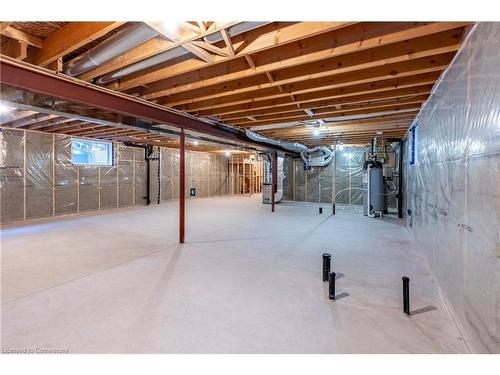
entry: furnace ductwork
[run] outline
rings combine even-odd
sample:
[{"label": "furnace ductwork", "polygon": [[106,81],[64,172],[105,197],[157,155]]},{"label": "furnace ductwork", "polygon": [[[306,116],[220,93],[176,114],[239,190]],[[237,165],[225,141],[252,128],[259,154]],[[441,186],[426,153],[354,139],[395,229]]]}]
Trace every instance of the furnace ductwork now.
[{"label": "furnace ductwork", "polygon": [[313,167],[325,167],[333,160],[333,152],[328,147],[322,146],[316,146],[312,148],[309,148],[305,145],[299,142],[291,142],[265,136],[248,129],[245,129],[246,136],[252,140],[277,146],[292,152],[299,153],[304,163],[306,169]]},{"label": "furnace ductwork", "polygon": [[[107,74],[101,77],[97,81],[98,84],[105,84],[120,78],[150,67],[160,64],[172,59],[188,54],[189,52],[181,46],[179,46],[133,64],[127,66],[123,68]],[[243,22],[228,28],[228,33],[231,37],[264,25],[269,22]],[[210,43],[215,43],[223,40],[222,34],[219,32],[205,36],[205,40]],[[158,35],[158,32],[150,28],[154,32]]]},{"label": "furnace ductwork", "polygon": [[265,136],[248,129],[245,129],[245,133],[247,137],[255,141],[266,143],[276,146],[282,147],[282,148],[292,152],[299,153],[305,152],[309,149],[307,146],[301,143],[297,142],[291,142],[268,137]]},{"label": "furnace ductwork", "polygon": [[324,167],[328,165],[332,161],[333,157],[333,153],[331,149],[327,147],[323,146],[315,146],[300,154],[306,168],[313,167]]},{"label": "furnace ductwork", "polygon": [[143,43],[157,36],[158,32],[150,27],[143,23],[133,23],[118,32],[100,44],[81,55],[71,60],[65,64],[64,69],[65,74],[72,76],[77,76],[89,71],[118,56]]}]

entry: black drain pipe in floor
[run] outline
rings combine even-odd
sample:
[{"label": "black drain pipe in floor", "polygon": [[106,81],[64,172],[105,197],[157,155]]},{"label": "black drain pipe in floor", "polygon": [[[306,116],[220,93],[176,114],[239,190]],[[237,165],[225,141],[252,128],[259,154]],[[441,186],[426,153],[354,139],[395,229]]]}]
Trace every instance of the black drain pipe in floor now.
[{"label": "black drain pipe in floor", "polygon": [[409,284],[410,280],[408,277],[404,276],[403,278],[402,276],[403,286],[403,310],[404,314],[409,315],[410,315],[410,305],[409,288]]}]

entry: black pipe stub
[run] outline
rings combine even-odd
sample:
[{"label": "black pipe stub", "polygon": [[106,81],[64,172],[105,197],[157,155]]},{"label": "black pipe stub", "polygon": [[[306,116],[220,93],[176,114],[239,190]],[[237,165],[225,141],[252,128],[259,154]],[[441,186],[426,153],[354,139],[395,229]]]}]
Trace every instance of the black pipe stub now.
[{"label": "black pipe stub", "polygon": [[329,280],[329,275],[331,267],[331,254],[327,253],[323,253],[322,255],[323,261],[323,281],[325,282]]},{"label": "black pipe stub", "polygon": [[405,276],[406,277],[402,277],[403,285],[403,311],[406,315],[410,315],[410,308],[409,289],[409,283],[410,279],[409,278]]},{"label": "black pipe stub", "polygon": [[323,208],[321,207],[319,207],[319,214],[322,214],[323,212]]},{"label": "black pipe stub", "polygon": [[333,203],[332,208],[332,214],[335,215],[335,210],[336,209],[335,205],[336,207],[335,203]]},{"label": "black pipe stub", "polygon": [[329,272],[329,299],[331,300],[335,300],[335,282],[336,274],[335,272],[331,272],[330,274]]}]

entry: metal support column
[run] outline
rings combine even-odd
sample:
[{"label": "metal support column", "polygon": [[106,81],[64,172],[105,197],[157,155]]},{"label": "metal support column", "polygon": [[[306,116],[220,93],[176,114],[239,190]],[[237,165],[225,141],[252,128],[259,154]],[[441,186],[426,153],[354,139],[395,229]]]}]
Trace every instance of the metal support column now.
[{"label": "metal support column", "polygon": [[180,147],[179,180],[179,243],[185,243],[185,135],[184,130],[181,130],[180,137]]},{"label": "metal support column", "polygon": [[272,155],[271,172],[272,179],[271,184],[272,184],[271,189],[271,200],[272,212],[275,212],[275,196],[277,189],[277,153],[273,151]]}]

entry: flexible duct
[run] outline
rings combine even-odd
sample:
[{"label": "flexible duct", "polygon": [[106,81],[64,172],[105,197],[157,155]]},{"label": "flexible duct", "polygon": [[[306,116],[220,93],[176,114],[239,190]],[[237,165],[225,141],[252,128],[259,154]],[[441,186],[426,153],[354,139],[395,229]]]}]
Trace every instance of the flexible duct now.
[{"label": "flexible duct", "polygon": [[[325,167],[332,161],[334,154],[328,147],[322,146],[316,146],[312,148],[309,148],[305,145],[299,142],[291,142],[265,136],[248,129],[245,129],[245,133],[247,137],[255,141],[269,144],[280,147],[289,151],[299,153],[304,163],[306,169],[308,169],[312,166],[319,167]],[[312,160],[311,155],[318,152],[322,153],[321,157]]]},{"label": "flexible duct", "polygon": [[[165,62],[174,58],[188,54],[189,52],[184,48],[179,46],[171,50],[166,51],[123,68],[107,74],[101,77],[97,81],[98,84],[105,84],[136,72]],[[233,26],[228,29],[228,33],[231,37],[253,29],[268,23],[266,22],[243,22]],[[215,43],[223,40],[222,34],[219,32],[205,36],[205,40],[210,43]]]},{"label": "flexible duct", "polygon": [[[316,146],[311,148],[306,151],[301,153],[300,155],[307,169],[310,167],[323,167],[328,165],[332,161],[333,157],[333,153],[331,149],[327,147],[323,146]],[[320,152],[320,156],[313,159],[312,154]]]},{"label": "flexible duct", "polygon": [[73,76],[77,76],[91,70],[139,45],[157,36],[158,32],[150,27],[143,23],[134,23],[124,28],[100,44],[66,63],[64,67],[64,73]]}]

